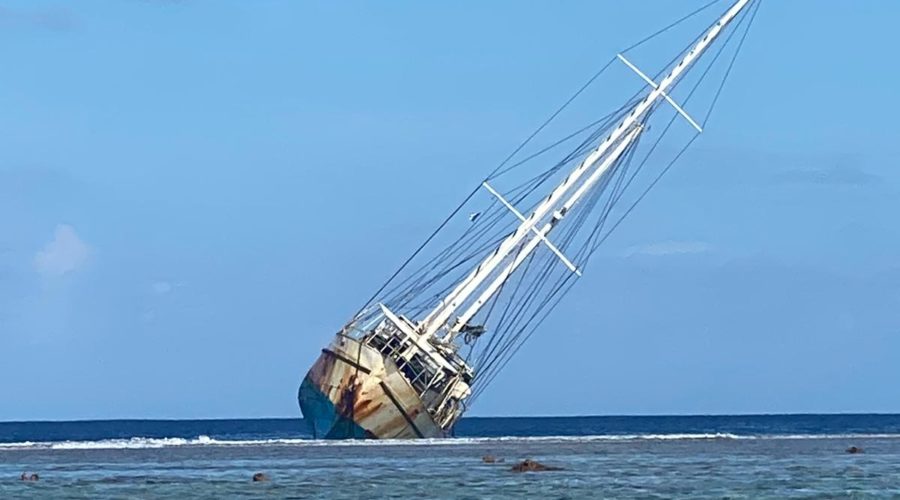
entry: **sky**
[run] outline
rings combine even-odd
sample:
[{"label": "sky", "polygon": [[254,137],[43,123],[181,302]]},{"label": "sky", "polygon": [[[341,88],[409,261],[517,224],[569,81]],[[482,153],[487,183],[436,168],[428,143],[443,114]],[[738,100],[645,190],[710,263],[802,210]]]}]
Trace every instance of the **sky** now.
[{"label": "sky", "polygon": [[[295,392],[303,375],[333,334],[471,188],[611,56],[706,2],[702,1],[430,2],[334,2],[149,0],[64,2],[12,0],[0,8],[0,420],[299,416]],[[528,415],[900,412],[895,382],[900,378],[900,186],[895,53],[900,3],[884,0],[853,2],[765,1],[707,127],[692,148],[602,248],[579,284],[471,409],[471,415]],[[665,60],[698,32],[686,30],[673,40],[635,55],[639,67]]]}]

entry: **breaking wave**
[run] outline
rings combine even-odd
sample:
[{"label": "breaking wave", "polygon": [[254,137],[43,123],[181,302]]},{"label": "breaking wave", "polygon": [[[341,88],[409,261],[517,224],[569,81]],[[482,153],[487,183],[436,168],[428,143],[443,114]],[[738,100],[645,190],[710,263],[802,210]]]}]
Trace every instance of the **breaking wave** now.
[{"label": "breaking wave", "polygon": [[49,450],[99,450],[122,449],[153,449],[175,447],[199,447],[204,446],[225,447],[274,446],[316,447],[365,446],[444,446],[499,443],[574,443],[633,441],[740,440],[810,440],[900,439],[900,434],[804,434],[782,435],[741,435],[729,433],[681,433],[672,434],[591,435],[587,436],[545,436],[529,437],[517,436],[495,437],[469,437],[405,440],[351,440],[335,441],[304,438],[254,439],[217,439],[204,435],[189,439],[176,437],[164,438],[135,437],[127,439],[110,439],[91,441],[61,441],[0,443],[0,451],[28,449]]}]

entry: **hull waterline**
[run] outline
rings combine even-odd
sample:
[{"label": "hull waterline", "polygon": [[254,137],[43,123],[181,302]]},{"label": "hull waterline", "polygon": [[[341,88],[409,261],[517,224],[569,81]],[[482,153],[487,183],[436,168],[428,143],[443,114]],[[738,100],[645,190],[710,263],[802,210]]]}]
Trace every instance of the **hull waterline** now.
[{"label": "hull waterline", "polygon": [[352,338],[338,335],[328,348],[324,349],[302,382],[298,392],[298,401],[305,420],[315,438],[336,439],[400,439],[444,437],[448,434],[432,420],[419,397],[391,360],[385,358],[376,350]]}]

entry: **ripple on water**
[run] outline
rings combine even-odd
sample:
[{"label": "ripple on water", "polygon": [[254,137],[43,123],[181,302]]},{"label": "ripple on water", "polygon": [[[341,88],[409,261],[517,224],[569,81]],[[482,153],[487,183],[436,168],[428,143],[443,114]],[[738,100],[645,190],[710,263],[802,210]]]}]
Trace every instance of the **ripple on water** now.
[{"label": "ripple on water", "polygon": [[[900,495],[900,478],[895,465],[900,462],[900,439],[855,439],[867,452],[856,456],[844,453],[847,444],[841,439],[767,440],[701,439],[685,440],[496,440],[392,446],[294,446],[282,444],[262,444],[250,446],[176,446],[159,448],[58,450],[43,448],[0,450],[0,498],[181,498],[253,498],[263,494],[272,498],[357,498],[363,494],[370,497],[518,498],[755,498],[890,497]],[[560,472],[514,473],[509,470],[515,461],[533,457],[549,465],[564,467]],[[37,484],[17,481],[23,470],[40,472],[42,478]],[[253,473],[263,471],[272,479],[264,483],[251,483]],[[480,458],[488,454],[505,459],[505,463],[485,464]]]}]

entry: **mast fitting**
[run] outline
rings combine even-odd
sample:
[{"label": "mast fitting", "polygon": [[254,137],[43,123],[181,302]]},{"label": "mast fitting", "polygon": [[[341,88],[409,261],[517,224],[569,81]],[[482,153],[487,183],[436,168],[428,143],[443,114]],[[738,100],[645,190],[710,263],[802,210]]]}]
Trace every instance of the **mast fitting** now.
[{"label": "mast fitting", "polygon": [[[660,93],[664,99],[672,105],[676,111],[686,119],[698,132],[702,133],[703,131],[701,126],[683,110],[683,108],[679,105],[664,91],[660,89]],[[659,90],[659,85],[650,78],[629,61],[620,53],[616,55],[620,60],[651,86],[654,90]]]},{"label": "mast fitting", "polygon": [[[563,263],[567,268],[578,276],[582,276],[581,272],[566,256],[535,227],[536,220],[530,223],[529,228]],[[510,203],[498,192],[485,181],[481,185],[497,198],[500,202],[523,222],[528,222],[528,219]],[[560,219],[564,216],[557,210],[553,215],[555,218]]]}]

